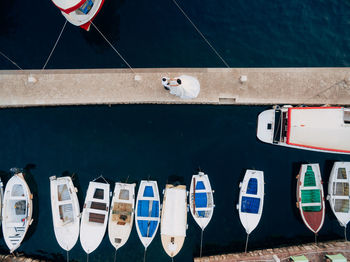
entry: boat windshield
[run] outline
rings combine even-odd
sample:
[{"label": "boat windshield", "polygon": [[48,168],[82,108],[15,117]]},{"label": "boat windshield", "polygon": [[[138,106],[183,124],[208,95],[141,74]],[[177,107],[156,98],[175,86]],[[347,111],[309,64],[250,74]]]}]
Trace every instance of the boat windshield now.
[{"label": "boat windshield", "polygon": [[344,123],[346,124],[350,124],[350,109],[344,109]]}]

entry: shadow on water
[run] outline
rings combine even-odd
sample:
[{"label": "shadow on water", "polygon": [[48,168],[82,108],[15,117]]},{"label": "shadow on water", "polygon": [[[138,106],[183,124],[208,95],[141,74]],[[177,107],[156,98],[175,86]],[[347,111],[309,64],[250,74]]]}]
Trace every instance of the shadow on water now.
[{"label": "shadow on water", "polygon": [[33,221],[31,225],[30,225],[27,233],[24,239],[24,241],[28,241],[35,232],[38,225],[39,212],[39,208],[38,189],[36,181],[35,183],[34,175],[32,172],[36,167],[36,165],[31,163],[30,163],[25,166],[23,170],[24,172],[26,182],[28,185],[33,196],[33,210],[32,217]]},{"label": "shadow on water", "polygon": [[[120,36],[120,19],[119,10],[124,3],[124,0],[119,0],[115,1],[107,1],[106,0],[99,13],[93,21],[96,26],[105,36],[113,45],[119,40]],[[94,27],[95,26],[91,25],[90,31],[80,30],[81,33],[86,40],[91,46],[96,47],[96,51],[100,51],[111,48],[105,40]]]},{"label": "shadow on water", "polygon": [[170,175],[167,180],[167,184],[171,184],[175,186],[180,185],[186,185],[185,180],[183,176],[174,175]]}]

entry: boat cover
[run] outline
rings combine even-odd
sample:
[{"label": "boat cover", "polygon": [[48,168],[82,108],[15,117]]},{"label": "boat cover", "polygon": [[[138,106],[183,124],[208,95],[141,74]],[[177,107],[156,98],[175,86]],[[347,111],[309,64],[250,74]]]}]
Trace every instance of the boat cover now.
[{"label": "boat cover", "polygon": [[194,189],[199,190],[204,190],[205,189],[205,185],[204,185],[203,181],[198,181],[196,184],[196,188]]},{"label": "boat cover", "polygon": [[249,213],[258,214],[259,210],[260,202],[260,198],[250,197],[243,196],[241,202],[241,212]]},{"label": "boat cover", "polygon": [[347,260],[342,254],[328,255],[327,253],[326,257],[328,258],[333,262],[346,262]]},{"label": "boat cover", "polygon": [[195,193],[195,204],[196,208],[203,208],[207,207],[207,193]]},{"label": "boat cover", "polygon": [[138,224],[139,229],[141,233],[142,237],[152,237],[157,227],[158,221],[139,220],[138,220],[137,222]]},{"label": "boat cover", "polygon": [[144,192],[143,195],[145,197],[154,197],[154,195],[152,186],[145,186]]},{"label": "boat cover", "polygon": [[[159,201],[147,200],[139,200],[138,203],[138,214],[136,215],[143,217],[158,217],[159,215]],[[150,209],[151,206],[151,211]]]},{"label": "boat cover", "polygon": [[344,109],[340,107],[326,108],[328,107],[312,108],[305,107],[307,108],[288,108],[288,121],[287,144],[323,150],[327,150],[341,152],[350,153],[350,124],[344,122]]},{"label": "boat cover", "polygon": [[257,193],[257,187],[258,183],[256,178],[250,178],[249,183],[248,181],[247,192],[245,193],[250,194],[256,195]]}]

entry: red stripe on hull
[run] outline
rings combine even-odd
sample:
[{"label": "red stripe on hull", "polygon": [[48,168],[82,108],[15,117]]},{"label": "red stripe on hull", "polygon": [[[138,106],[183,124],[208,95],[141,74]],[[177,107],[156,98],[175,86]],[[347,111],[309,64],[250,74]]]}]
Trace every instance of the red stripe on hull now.
[{"label": "red stripe on hull", "polygon": [[82,25],[79,26],[87,31],[89,31],[90,27],[91,24],[93,20],[97,15],[100,11],[104,3],[104,0],[102,0],[101,3],[101,4],[95,15],[90,19],[90,21]]},{"label": "red stripe on hull", "polygon": [[84,4],[84,2],[87,0],[81,0],[79,3],[74,6],[67,9],[63,9],[58,6],[52,1],[55,5],[57,7],[62,11],[67,14],[68,14],[74,11]]}]

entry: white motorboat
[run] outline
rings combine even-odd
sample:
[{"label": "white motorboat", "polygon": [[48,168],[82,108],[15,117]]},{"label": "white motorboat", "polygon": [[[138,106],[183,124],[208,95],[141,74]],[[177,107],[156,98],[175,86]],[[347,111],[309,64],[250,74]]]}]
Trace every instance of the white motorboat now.
[{"label": "white motorboat", "polygon": [[302,218],[306,226],[316,235],[322,227],[324,222],[325,212],[325,207],[323,185],[319,164],[302,164],[297,179],[297,188],[296,192],[297,200],[297,206],[299,209]]},{"label": "white motorboat", "polygon": [[102,7],[104,0],[52,0],[53,3],[58,7],[65,18],[72,24],[76,26],[79,26],[84,29],[88,31],[93,20],[96,16]]},{"label": "white motorboat", "polygon": [[158,187],[156,181],[150,181],[142,180],[139,187],[136,203],[135,216],[135,224],[138,235],[140,239],[146,250],[154,238],[159,226],[160,216],[160,204]]},{"label": "white motorboat", "polygon": [[71,177],[61,177],[57,178],[51,175],[50,180],[51,204],[52,212],[52,216],[55,235],[58,242],[62,249],[68,251],[72,249],[76,243],[78,239],[79,235],[80,223],[80,211],[79,202],[76,194],[77,190],[74,186]]},{"label": "white motorboat", "polygon": [[203,231],[210,221],[212,217],[215,205],[214,206],[213,192],[209,180],[208,175],[204,174],[203,172],[199,172],[197,175],[193,175],[192,178],[190,188],[190,196],[189,200],[190,204],[190,210],[193,217],[196,222]]},{"label": "white motorboat", "polygon": [[214,206],[213,191],[208,177],[209,176],[200,171],[197,175],[193,175],[192,178],[190,188],[190,197],[189,199],[190,211],[194,219],[199,226],[202,230],[201,235],[200,256],[201,258],[202,250],[203,232],[206,227],[210,221],[212,217],[215,205]]},{"label": "white motorboat", "polygon": [[350,220],[350,189],[349,191],[350,183],[350,162],[335,162],[332,169],[329,180],[328,185],[328,194],[327,198],[329,201],[332,210],[340,224],[340,225],[344,227],[346,232],[347,225]]},{"label": "white motorboat", "polygon": [[0,180],[0,224],[1,226],[2,219],[2,215],[3,199],[3,182],[1,181],[1,177]]},{"label": "white motorboat", "polygon": [[32,199],[33,197],[29,188],[24,178],[23,173],[17,173],[9,180],[5,188],[2,211],[3,219],[2,224],[2,228],[5,241],[11,253],[15,251],[20,245],[23,240],[28,229],[32,222],[32,216],[33,208]]},{"label": "white motorboat", "polygon": [[80,241],[83,248],[86,253],[89,254],[95,250],[100,244],[105,234],[108,220],[108,214],[110,202],[110,185],[107,183],[95,182],[95,180],[91,182],[90,181],[84,204],[81,220],[80,237]]},{"label": "white motorboat", "polygon": [[259,114],[258,121],[257,136],[261,141],[272,144],[301,149],[332,153],[350,154],[350,108],[336,107],[300,107],[284,106],[280,108],[278,106],[273,109],[267,110]]},{"label": "white motorboat", "polygon": [[161,239],[162,245],[165,251],[170,257],[174,257],[178,254],[182,247],[186,236],[187,224],[187,193],[185,185],[181,185],[175,186],[167,183],[164,193],[162,209],[161,220],[161,229],[160,227]]},{"label": "white motorboat", "polygon": [[264,199],[264,175],[263,171],[251,170],[247,170],[243,180],[240,184],[239,203],[238,202],[237,207],[239,214],[240,220],[242,224],[246,231],[247,234],[246,251],[247,249],[248,238],[251,233],[258,225],[262,215]]},{"label": "white motorboat", "polygon": [[134,216],[135,194],[135,183],[131,184],[123,183],[115,183],[114,193],[112,199],[109,218],[108,229],[108,233],[111,244],[115,247],[116,250],[123,246],[129,238],[132,228]]}]

